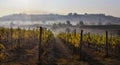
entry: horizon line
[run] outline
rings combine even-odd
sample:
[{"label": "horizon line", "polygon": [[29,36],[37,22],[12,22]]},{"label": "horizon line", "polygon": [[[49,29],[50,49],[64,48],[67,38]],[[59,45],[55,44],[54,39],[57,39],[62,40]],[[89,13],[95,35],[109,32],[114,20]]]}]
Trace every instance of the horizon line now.
[{"label": "horizon line", "polygon": [[65,14],[61,13],[30,13],[20,12],[18,13],[13,13],[0,16],[1,17],[2,17],[15,14],[23,14],[30,15],[34,15],[38,14],[39,15],[51,15],[49,14],[58,15],[69,15],[71,13],[73,16],[74,14],[81,15],[90,15],[94,14],[92,15],[97,14],[99,15],[102,14],[106,16],[110,16],[120,18],[119,16],[116,16],[103,13],[79,13],[75,12],[63,13]]}]

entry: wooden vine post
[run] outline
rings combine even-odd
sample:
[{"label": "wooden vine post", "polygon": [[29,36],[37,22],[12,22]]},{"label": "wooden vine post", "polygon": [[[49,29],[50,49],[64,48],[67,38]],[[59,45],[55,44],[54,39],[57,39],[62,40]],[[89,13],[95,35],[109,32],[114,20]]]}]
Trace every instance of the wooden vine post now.
[{"label": "wooden vine post", "polygon": [[108,57],[108,53],[109,49],[107,48],[109,48],[108,39],[108,31],[106,31],[106,49],[105,47],[106,53],[106,57]]},{"label": "wooden vine post", "polygon": [[83,40],[83,30],[81,30],[80,37],[80,42],[79,46],[80,50],[80,55],[79,53],[80,57],[80,60],[84,59],[83,58],[82,52]]},{"label": "wooden vine post", "polygon": [[19,31],[18,38],[18,46],[20,49],[20,42],[21,38],[20,35],[21,37],[21,32],[19,26],[18,28],[18,33]]},{"label": "wooden vine post", "polygon": [[38,64],[36,65],[42,65],[41,58],[42,53],[41,48],[42,50],[41,46],[42,40],[42,29],[44,28],[40,27],[39,32],[40,30],[39,34],[40,32],[39,39],[39,45],[38,58]]}]

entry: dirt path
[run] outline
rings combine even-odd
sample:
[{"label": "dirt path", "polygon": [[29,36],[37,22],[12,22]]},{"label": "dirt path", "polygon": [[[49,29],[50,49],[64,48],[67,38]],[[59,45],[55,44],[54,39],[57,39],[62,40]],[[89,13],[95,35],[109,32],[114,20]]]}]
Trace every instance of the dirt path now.
[{"label": "dirt path", "polygon": [[71,55],[70,51],[59,38],[55,37],[52,41],[47,44],[49,44],[47,48],[47,51],[46,56],[48,64],[52,64],[55,63],[56,65],[56,61],[57,63],[58,59],[62,58],[67,59],[72,59],[72,53]]},{"label": "dirt path", "polygon": [[55,37],[56,44],[55,45],[57,46],[55,46],[58,50],[59,53],[60,51],[60,56],[64,56],[62,57],[67,58],[69,59],[72,58],[72,54],[70,53],[70,49],[68,49],[65,45],[59,38]]}]

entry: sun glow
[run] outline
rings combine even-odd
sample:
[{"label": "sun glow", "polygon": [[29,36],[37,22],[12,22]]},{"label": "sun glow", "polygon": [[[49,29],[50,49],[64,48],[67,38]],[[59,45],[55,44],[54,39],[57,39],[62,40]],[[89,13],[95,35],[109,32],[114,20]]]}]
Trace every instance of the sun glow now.
[{"label": "sun glow", "polygon": [[[13,6],[17,8],[28,8],[30,4],[30,0],[12,0],[11,6]],[[13,3],[15,4],[12,4]]]},{"label": "sun glow", "polygon": [[120,9],[119,7],[120,5],[120,0],[0,0],[0,16],[7,15],[7,14],[23,12],[28,13],[51,13],[66,14],[70,12],[82,13],[104,13],[106,14],[120,17],[120,11],[119,13]]},{"label": "sun glow", "polygon": [[16,0],[14,1],[18,2],[18,4],[24,5],[28,5],[30,1],[28,0]]}]

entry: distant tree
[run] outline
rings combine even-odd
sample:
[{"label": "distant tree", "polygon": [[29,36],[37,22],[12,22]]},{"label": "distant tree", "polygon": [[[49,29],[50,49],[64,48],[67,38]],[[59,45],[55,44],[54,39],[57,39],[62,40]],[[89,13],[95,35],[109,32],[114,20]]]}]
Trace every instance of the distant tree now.
[{"label": "distant tree", "polygon": [[64,23],[62,23],[58,22],[60,23],[55,24],[57,23],[53,23],[52,28],[53,29],[60,28],[61,27],[65,27],[67,25]]},{"label": "distant tree", "polygon": [[67,26],[72,26],[71,22],[70,21],[66,21]]},{"label": "distant tree", "polygon": [[64,27],[65,25],[65,23],[60,23],[59,21],[58,26],[61,27],[61,26]]},{"label": "distant tree", "polygon": [[88,15],[88,13],[83,14],[86,15]]},{"label": "distant tree", "polygon": [[75,13],[72,15],[76,16],[79,14]]},{"label": "distant tree", "polygon": [[73,14],[72,13],[68,13],[68,16],[72,16]]},{"label": "distant tree", "polygon": [[75,25],[79,26],[83,26],[85,24],[83,23],[85,22],[81,21]]},{"label": "distant tree", "polygon": [[83,21],[80,21],[80,25],[84,25]]},{"label": "distant tree", "polygon": [[68,13],[68,16],[77,16],[79,14],[75,13]]}]

